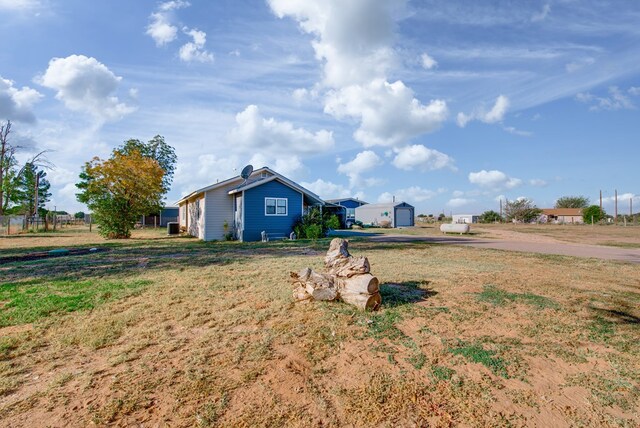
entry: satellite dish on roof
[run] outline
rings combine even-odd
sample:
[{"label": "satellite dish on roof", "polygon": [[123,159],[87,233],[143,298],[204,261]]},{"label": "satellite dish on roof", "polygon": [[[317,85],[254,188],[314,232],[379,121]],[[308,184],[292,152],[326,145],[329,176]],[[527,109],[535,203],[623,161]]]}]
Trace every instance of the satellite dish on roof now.
[{"label": "satellite dish on roof", "polygon": [[253,166],[249,164],[250,165],[245,166],[241,172],[241,176],[245,181],[249,178],[253,171]]}]

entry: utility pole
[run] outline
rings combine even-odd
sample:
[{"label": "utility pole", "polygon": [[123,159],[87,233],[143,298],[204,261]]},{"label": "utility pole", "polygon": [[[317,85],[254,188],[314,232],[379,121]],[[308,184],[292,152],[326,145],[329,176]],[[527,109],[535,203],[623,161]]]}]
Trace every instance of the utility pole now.
[{"label": "utility pole", "polygon": [[618,189],[614,190],[615,198],[614,218],[614,222],[617,223],[618,209],[618,201],[617,194],[617,190]]},{"label": "utility pole", "polygon": [[37,231],[38,225],[38,196],[39,181],[40,177],[39,172],[35,174],[34,205],[34,211],[33,218],[34,226],[34,230]]},{"label": "utility pole", "polygon": [[503,214],[503,208],[502,199],[499,200],[500,204],[500,218],[502,222]]},{"label": "utility pole", "polygon": [[602,190],[600,190],[600,218],[602,218],[603,211],[602,206]]}]

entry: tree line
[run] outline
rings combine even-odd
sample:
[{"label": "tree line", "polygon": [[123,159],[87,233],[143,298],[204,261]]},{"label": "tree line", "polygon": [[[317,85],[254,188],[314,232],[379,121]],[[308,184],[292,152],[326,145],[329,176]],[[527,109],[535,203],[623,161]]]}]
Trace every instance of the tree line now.
[{"label": "tree line", "polygon": [[0,215],[27,215],[32,216],[37,215],[44,216],[46,212],[44,207],[51,197],[50,184],[46,178],[46,173],[44,169],[52,166],[45,157],[46,151],[42,151],[28,159],[24,164],[20,165],[16,156],[23,147],[11,143],[11,131],[12,125],[11,120],[0,124]]},{"label": "tree line", "polygon": [[[532,200],[527,198],[521,198],[511,201],[505,201],[504,211],[503,215],[492,210],[486,211],[479,218],[480,222],[485,223],[491,223],[505,221],[510,222],[514,221],[528,223],[533,222],[540,218],[542,210],[536,206]],[[581,209],[581,214],[585,223],[598,222],[602,220],[607,216],[606,212],[597,205],[590,205],[589,199],[584,196],[563,196],[556,201],[554,208],[558,209],[567,208]]]}]

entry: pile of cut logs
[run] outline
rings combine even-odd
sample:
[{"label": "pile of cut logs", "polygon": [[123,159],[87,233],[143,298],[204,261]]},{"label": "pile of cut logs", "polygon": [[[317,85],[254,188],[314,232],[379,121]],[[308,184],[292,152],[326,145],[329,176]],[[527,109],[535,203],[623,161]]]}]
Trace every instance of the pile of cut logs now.
[{"label": "pile of cut logs", "polygon": [[292,281],[295,286],[294,297],[298,300],[334,300],[338,299],[364,310],[377,310],[381,303],[378,279],[370,273],[370,266],[367,257],[352,257],[348,251],[348,240],[336,238],[331,241],[329,249],[325,257],[324,262],[327,273],[316,272],[309,268],[304,269],[298,273],[291,272]]}]

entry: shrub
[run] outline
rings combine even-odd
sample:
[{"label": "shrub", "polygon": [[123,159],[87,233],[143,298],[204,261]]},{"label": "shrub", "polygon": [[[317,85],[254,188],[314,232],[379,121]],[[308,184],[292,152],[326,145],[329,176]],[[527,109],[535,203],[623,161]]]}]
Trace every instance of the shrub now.
[{"label": "shrub", "polygon": [[335,230],[340,228],[340,222],[338,217],[334,214],[329,216],[328,217],[325,222],[325,225],[326,229],[331,229]]},{"label": "shrub", "polygon": [[293,230],[298,238],[316,239],[324,237],[329,229],[336,229],[340,228],[340,222],[336,215],[328,213],[321,214],[319,208],[314,207],[309,210],[307,214],[303,215],[294,225]]},{"label": "shrub", "polygon": [[584,223],[590,224],[599,222],[606,217],[605,211],[600,209],[599,205],[592,205],[582,210],[583,219]]},{"label": "shrub", "polygon": [[387,220],[383,220],[378,223],[379,227],[384,228],[391,228],[391,221]]},{"label": "shrub", "polygon": [[481,214],[480,219],[479,219],[481,223],[491,223],[498,222],[502,221],[502,218],[499,213],[496,212],[492,210],[488,211],[485,211],[485,212]]}]

